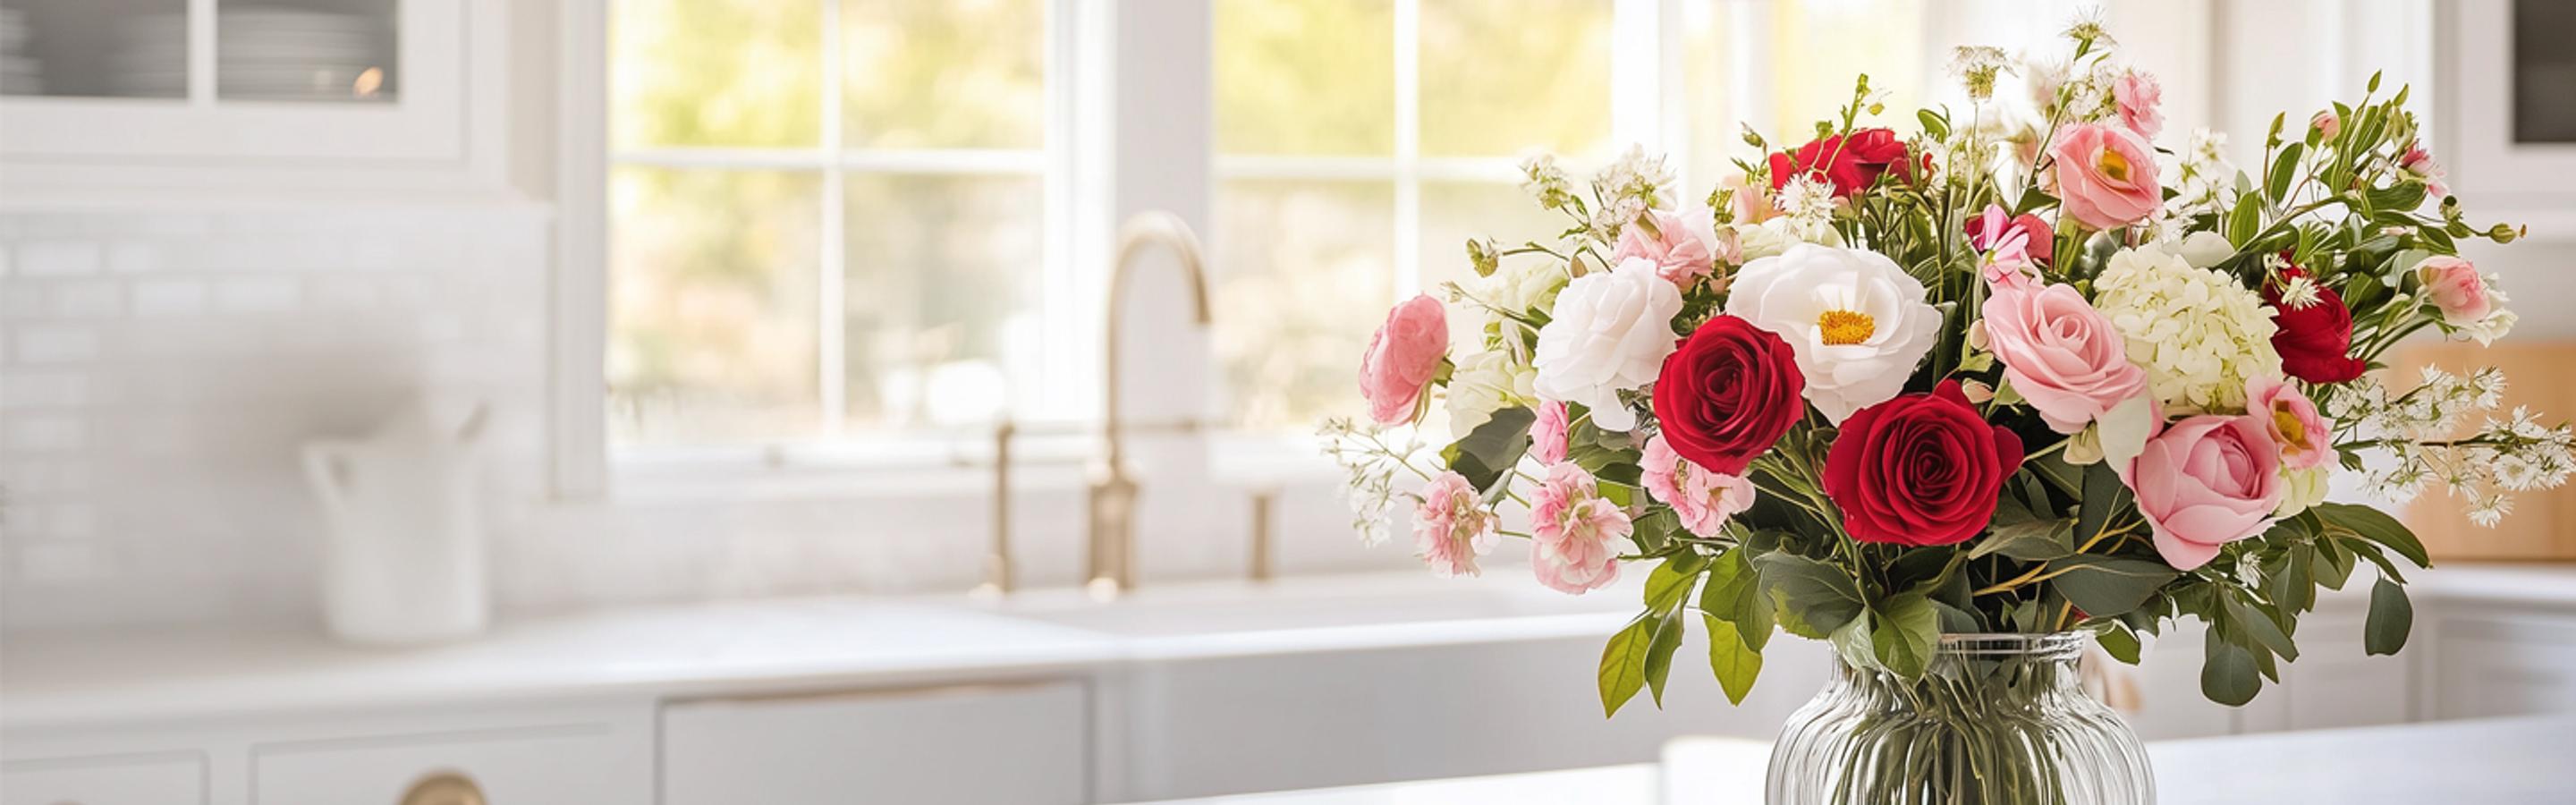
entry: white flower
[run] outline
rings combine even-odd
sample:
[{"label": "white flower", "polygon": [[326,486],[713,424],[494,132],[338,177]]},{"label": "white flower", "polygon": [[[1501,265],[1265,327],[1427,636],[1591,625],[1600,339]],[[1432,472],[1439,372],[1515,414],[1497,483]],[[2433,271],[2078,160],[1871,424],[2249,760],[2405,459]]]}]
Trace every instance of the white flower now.
[{"label": "white flower", "polygon": [[1491,419],[1492,413],[1505,407],[1535,404],[1535,370],[1527,364],[1516,362],[1508,351],[1497,349],[1470,354],[1456,363],[1447,391],[1446,404],[1452,437],[1461,439]]},{"label": "white flower", "polygon": [[1805,379],[1805,397],[1837,424],[1859,409],[1894,397],[1932,345],[1941,321],[1940,311],[1925,302],[1924,286],[1887,257],[1872,251],[1800,244],[1782,254],[1749,262],[1733,281],[1726,312],[1782,337],[1791,347]]},{"label": "white flower", "polygon": [[1537,393],[1544,398],[1586,405],[1596,425],[1608,431],[1627,431],[1635,426],[1635,414],[1619,400],[1618,392],[1642,387],[1657,378],[1662,362],[1678,343],[1670,324],[1683,305],[1679,289],[1661,277],[1653,260],[1631,257],[1607,273],[1593,273],[1574,279],[1559,294],[1548,323],[1540,330],[1535,360]]},{"label": "white flower", "polygon": [[2168,250],[2183,258],[2193,268],[2211,268],[2235,255],[2236,248],[2225,236],[2215,232],[2205,230],[2192,232],[2182,238]]},{"label": "white flower", "polygon": [[1499,308],[1515,311],[1546,311],[1552,306],[1555,294],[1568,282],[1569,275],[1563,263],[1552,260],[1509,260],[1502,263],[1493,274],[1476,280],[1475,295],[1484,302]]},{"label": "white flower", "polygon": [[2330,488],[2330,480],[2335,465],[2331,462],[2308,469],[2283,469],[2283,476],[2285,480],[2283,501],[2275,512],[2275,516],[2284,518],[2296,515],[2305,510],[2325,501]]},{"label": "white flower", "polygon": [[2147,371],[2151,389],[2170,414],[2241,411],[2247,378],[2264,375],[2279,376],[2281,363],[2269,340],[2277,328],[2259,296],[2222,271],[2193,268],[2180,257],[2158,248],[2118,250],[2095,281],[2094,307],[2110,318],[2124,337],[2129,358]]},{"label": "white flower", "polygon": [[1807,242],[1825,246],[1842,246],[1843,242],[1839,232],[1826,225],[1817,230],[1807,230],[1786,216],[1771,219],[1757,224],[1735,224],[1730,227],[1737,239],[1742,258],[1748,261],[1785,254],[1791,247]]}]

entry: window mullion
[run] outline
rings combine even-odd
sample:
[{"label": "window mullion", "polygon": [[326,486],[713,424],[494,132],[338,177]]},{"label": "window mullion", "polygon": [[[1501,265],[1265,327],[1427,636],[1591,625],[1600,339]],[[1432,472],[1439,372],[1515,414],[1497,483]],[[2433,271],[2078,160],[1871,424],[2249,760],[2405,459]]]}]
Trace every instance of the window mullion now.
[{"label": "window mullion", "polygon": [[1394,13],[1394,125],[1396,170],[1394,194],[1394,289],[1400,299],[1420,291],[1421,269],[1419,263],[1421,227],[1420,126],[1420,0],[1397,0]]},{"label": "window mullion", "polygon": [[840,0],[820,0],[822,77],[820,102],[821,142],[817,144],[824,159],[822,185],[818,295],[817,371],[822,433],[826,438],[840,436],[846,427],[846,300],[845,173],[833,156],[842,151],[842,37]]}]

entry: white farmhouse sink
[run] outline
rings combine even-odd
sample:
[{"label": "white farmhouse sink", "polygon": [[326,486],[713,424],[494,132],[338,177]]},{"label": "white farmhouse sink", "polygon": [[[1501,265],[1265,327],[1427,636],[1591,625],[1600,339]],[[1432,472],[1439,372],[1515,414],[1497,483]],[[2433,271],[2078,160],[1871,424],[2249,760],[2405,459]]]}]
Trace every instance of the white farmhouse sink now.
[{"label": "white farmhouse sink", "polygon": [[1424,627],[1579,616],[1568,623],[1608,623],[1616,629],[1615,614],[1633,615],[1640,607],[1641,588],[1635,581],[1574,597],[1543,588],[1506,567],[1509,577],[1441,579],[1422,574],[1386,574],[1288,579],[1271,582],[1189,582],[1139,589],[1111,603],[1093,602],[1073,591],[1040,591],[1018,597],[1001,606],[996,613],[1122,637],[1179,637],[1331,630],[1350,636],[1349,630],[1401,629],[1410,632]]}]

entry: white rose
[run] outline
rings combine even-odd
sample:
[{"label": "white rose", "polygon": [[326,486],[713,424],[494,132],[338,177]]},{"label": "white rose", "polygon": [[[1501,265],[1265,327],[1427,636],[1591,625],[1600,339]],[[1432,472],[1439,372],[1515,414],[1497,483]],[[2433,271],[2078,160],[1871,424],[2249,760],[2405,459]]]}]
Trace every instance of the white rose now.
[{"label": "white rose", "polygon": [[1801,244],[1778,256],[1750,261],[1734,279],[1725,311],[1781,337],[1791,346],[1805,381],[1805,397],[1837,424],[1859,409],[1894,397],[1933,344],[1942,319],[1939,311],[1925,302],[1926,288],[1890,259],[1872,251]]},{"label": "white rose", "polygon": [[1674,350],[1678,340],[1670,324],[1683,305],[1679,289],[1659,275],[1654,261],[1632,257],[1606,273],[1595,273],[1574,279],[1559,293],[1548,324],[1541,328],[1534,363],[1537,373],[1534,389],[1542,398],[1586,405],[1595,424],[1605,430],[1627,431],[1635,427],[1635,416],[1618,398],[1619,391],[1637,388],[1655,380],[1665,357]]},{"label": "white rose", "polygon": [[1477,293],[1484,301],[1500,308],[1519,311],[1548,309],[1556,292],[1567,283],[1568,275],[1562,263],[1546,260],[1506,260],[1493,274],[1478,281]]},{"label": "white rose", "polygon": [[[1830,246],[1842,246],[1840,233],[1828,227],[1817,227],[1817,231],[1803,232],[1786,216],[1771,219],[1757,224],[1735,224],[1730,227],[1738,239],[1743,259],[1748,261],[1761,258],[1778,256],[1786,252],[1790,247],[1809,242]],[[1813,238],[1801,237],[1802,234],[1813,235]]]},{"label": "white rose", "polygon": [[1476,428],[1488,422],[1494,412],[1506,407],[1534,403],[1533,373],[1527,365],[1516,365],[1509,353],[1497,349],[1475,353],[1457,361],[1447,391],[1446,406],[1453,438],[1463,439]]},{"label": "white rose", "polygon": [[2196,231],[2182,238],[2177,247],[2168,251],[2183,258],[2190,267],[2205,269],[2213,267],[2233,256],[2237,250],[2224,236],[2212,231]]}]

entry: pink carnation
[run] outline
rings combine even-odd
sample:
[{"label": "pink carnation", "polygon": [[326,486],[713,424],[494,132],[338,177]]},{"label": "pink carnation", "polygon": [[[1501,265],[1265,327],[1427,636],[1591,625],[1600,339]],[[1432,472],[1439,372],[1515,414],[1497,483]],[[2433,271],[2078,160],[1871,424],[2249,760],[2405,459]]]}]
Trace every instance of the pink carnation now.
[{"label": "pink carnation", "polygon": [[1713,273],[1722,246],[1713,229],[1713,220],[1706,209],[1693,209],[1684,214],[1660,210],[1649,211],[1645,219],[1653,224],[1651,229],[1639,222],[1630,222],[1622,227],[1610,261],[1614,265],[1631,258],[1644,258],[1656,264],[1658,275],[1675,285],[1686,289]]},{"label": "pink carnation", "polygon": [[2440,311],[2445,322],[2455,326],[2467,326],[2481,321],[2493,312],[2494,304],[2485,279],[2472,263],[2454,256],[2438,255],[2427,258],[2418,264],[2416,271],[2423,286],[2423,292]]},{"label": "pink carnation", "polygon": [[2146,391],[2146,373],[2127,358],[2125,340],[2109,318],[2092,307],[2072,285],[1999,285],[1982,306],[1982,322],[1989,347],[2004,365],[2004,377],[2018,393],[2034,407],[2054,432],[2074,434],[2124,401]]},{"label": "pink carnation", "polygon": [[1421,502],[1417,509],[1415,532],[1417,553],[1439,576],[1478,575],[1477,557],[1489,552],[1499,540],[1496,515],[1484,506],[1475,489],[1463,475],[1455,472],[1444,472],[1429,482],[1421,494]]},{"label": "pink carnation", "polygon": [[2260,418],[2271,441],[2280,448],[2284,464],[2291,469],[2310,469],[2324,465],[2333,452],[2330,443],[2331,433],[2315,405],[2293,386],[2271,377],[2259,376],[2248,381],[2247,404],[2249,415]]},{"label": "pink carnation", "polygon": [[1534,442],[1529,453],[1542,464],[1555,464],[1566,460],[1569,448],[1568,441],[1570,428],[1568,407],[1565,403],[1554,401],[1541,401],[1530,434]]},{"label": "pink carnation", "polygon": [[2128,130],[2093,124],[2073,123],[2060,127],[2049,150],[2054,161],[2051,169],[2063,212],[2094,230],[2108,230],[2144,220],[2162,207],[2162,191],[2151,149],[2142,140]]},{"label": "pink carnation", "polygon": [[2158,108],[2161,100],[2161,86],[2152,74],[2133,70],[2124,73],[2113,82],[2112,89],[2114,102],[2123,124],[2143,138],[2151,139],[2160,133],[2163,119]]},{"label": "pink carnation", "polygon": [[2437,163],[2425,149],[2418,145],[2409,148],[2400,158],[2399,166],[2425,184],[2428,193],[2437,198],[2450,196],[2450,189],[2446,182],[2447,172]]},{"label": "pink carnation", "polygon": [[1532,566],[1538,580],[1547,587],[1570,594],[1579,594],[1611,584],[1617,578],[1616,542],[1629,536],[1633,527],[1623,509],[1598,495],[1595,478],[1572,462],[1549,466],[1546,478],[1532,494]]},{"label": "pink carnation", "polygon": [[2285,493],[2279,450],[2272,443],[2260,416],[2199,415],[2180,421],[2147,441],[2143,452],[2130,461],[2123,478],[2136,493],[2138,509],[2147,517],[2157,551],[2170,565],[2181,570],[2195,569],[2215,558],[2224,544],[2256,536],[2268,529]]},{"label": "pink carnation", "polygon": [[1685,528],[1694,534],[1706,537],[1716,536],[1728,519],[1750,506],[1757,491],[1749,479],[1711,471],[1682,457],[1671,448],[1661,434],[1649,438],[1644,448],[1641,483],[1653,497],[1671,506]]},{"label": "pink carnation", "polygon": [[1449,336],[1444,309],[1436,298],[1420,295],[1396,305],[1372,339],[1363,359],[1359,379],[1361,392],[1370,405],[1373,418],[1382,425],[1397,425],[1412,422],[1417,414],[1425,390],[1445,358]]},{"label": "pink carnation", "polygon": [[2339,135],[2341,123],[2339,116],[2333,109],[2327,109],[2316,114],[2312,119],[2310,125],[2320,136],[2324,140],[2333,140]]}]

